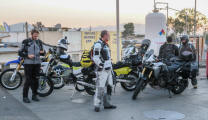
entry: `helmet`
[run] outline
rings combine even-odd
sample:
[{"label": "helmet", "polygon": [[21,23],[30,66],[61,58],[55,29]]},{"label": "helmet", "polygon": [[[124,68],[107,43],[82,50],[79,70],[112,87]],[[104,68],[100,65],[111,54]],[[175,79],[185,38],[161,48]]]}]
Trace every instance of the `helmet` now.
[{"label": "helmet", "polygon": [[170,36],[168,37],[167,38],[167,42],[170,43],[172,42],[172,37]]},{"label": "helmet", "polygon": [[142,50],[146,51],[149,47],[151,43],[152,42],[148,39],[144,39],[141,44],[141,46]]},{"label": "helmet", "polygon": [[64,38],[66,39],[62,39],[58,41],[58,47],[62,48],[66,50],[68,50],[68,47],[69,43],[66,37]]},{"label": "helmet", "polygon": [[[188,43],[189,41],[189,37],[187,35],[183,35],[181,38],[181,41],[183,45],[184,43],[184,45]],[[182,40],[187,40],[183,43]]]},{"label": "helmet", "polygon": [[142,42],[142,45],[140,46],[145,46],[149,47],[151,43],[152,42],[148,39],[144,39]]}]

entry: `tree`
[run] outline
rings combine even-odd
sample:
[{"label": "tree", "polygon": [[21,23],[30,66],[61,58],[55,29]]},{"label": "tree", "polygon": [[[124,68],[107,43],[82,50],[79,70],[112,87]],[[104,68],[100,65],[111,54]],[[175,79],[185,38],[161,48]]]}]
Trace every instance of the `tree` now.
[{"label": "tree", "polygon": [[[169,25],[170,28],[174,28],[173,29],[177,35],[179,32],[180,34],[186,31],[186,27],[187,29],[187,34],[191,35],[190,34],[192,33],[193,35],[194,25],[194,9],[192,8],[188,8],[181,10],[182,11],[176,13],[176,18],[174,19],[173,17],[169,17],[168,19]],[[197,11],[196,15],[197,19],[196,20],[197,28],[200,28],[207,24],[207,19],[205,15]]]},{"label": "tree", "polygon": [[128,23],[124,25],[124,31],[122,32],[122,36],[125,38],[129,36],[134,36],[134,24],[132,23]]}]

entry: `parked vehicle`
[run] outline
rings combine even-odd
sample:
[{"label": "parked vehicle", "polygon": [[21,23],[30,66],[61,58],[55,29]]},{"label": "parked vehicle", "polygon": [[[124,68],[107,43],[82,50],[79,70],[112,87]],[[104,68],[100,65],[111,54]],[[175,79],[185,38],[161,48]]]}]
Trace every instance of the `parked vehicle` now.
[{"label": "parked vehicle", "polygon": [[[24,64],[24,59],[20,57],[16,60],[10,61],[5,64],[7,66],[11,64],[15,64],[18,66],[14,69],[8,69],[2,72],[0,76],[0,84],[5,88],[9,90],[14,90],[18,88],[22,83],[23,79],[22,74],[21,75],[20,70],[23,65],[24,68],[23,62]],[[51,92],[52,94],[53,88],[53,83],[50,78],[46,76],[42,73],[44,71],[42,68],[40,75],[38,76],[39,80],[39,85],[38,92],[39,96],[43,97],[48,96]],[[48,58],[51,53],[50,52],[52,51],[49,51],[46,55],[44,59],[44,61],[46,61],[50,59]],[[51,64],[50,60],[49,62],[43,62],[42,61],[41,66],[46,65],[44,66]]]},{"label": "parked vehicle", "polygon": [[[181,59],[177,59],[172,63],[177,62],[179,62],[180,63],[176,69],[170,74],[172,74],[170,78],[171,80],[171,82],[169,83],[165,76],[165,73],[161,70],[163,70],[162,68],[167,65],[160,60],[158,60],[156,56],[154,54],[154,50],[150,50],[144,55],[142,63],[143,63],[143,68],[142,72],[139,72],[139,78],[136,85],[136,88],[133,94],[132,99],[134,100],[136,99],[138,94],[143,90],[144,90],[148,83],[151,87],[155,88],[159,88],[157,87],[168,89],[170,97],[171,97],[171,92],[173,92],[175,94],[179,94],[183,92],[186,88],[188,85],[188,79],[190,75],[190,68],[189,68],[191,63],[189,60]],[[188,57],[192,54],[188,54],[186,56]]]}]

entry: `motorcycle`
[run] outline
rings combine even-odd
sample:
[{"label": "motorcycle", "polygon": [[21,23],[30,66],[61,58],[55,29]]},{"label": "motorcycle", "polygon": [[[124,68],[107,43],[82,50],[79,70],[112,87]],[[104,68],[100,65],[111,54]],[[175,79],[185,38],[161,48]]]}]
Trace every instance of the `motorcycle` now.
[{"label": "motorcycle", "polygon": [[[152,88],[163,88],[168,89],[170,97],[171,97],[171,92],[173,92],[175,94],[179,94],[183,92],[186,88],[188,85],[188,78],[190,74],[190,70],[189,68],[191,63],[189,60],[179,59],[173,62],[173,64],[177,62],[177,63],[181,63],[172,71],[171,72],[171,77],[170,75],[171,82],[168,82],[167,78],[164,72],[164,68],[170,68],[170,66],[168,66],[160,60],[159,61],[155,55],[154,57],[154,50],[149,50],[151,51],[146,52],[144,56],[142,61],[143,65],[143,69],[142,72],[139,72],[139,78],[136,85],[136,88],[133,94],[132,99],[134,100],[136,99],[138,94],[143,90],[144,90],[148,83]],[[193,54],[190,53],[185,56],[189,56]]]},{"label": "motorcycle", "polygon": [[[18,88],[22,83],[23,79],[22,74],[21,75],[20,70],[23,65],[24,68],[24,59],[20,57],[19,56],[17,60],[10,61],[5,64],[5,66],[7,66],[11,64],[15,64],[18,66],[14,69],[8,69],[2,72],[0,76],[0,84],[5,88],[9,90],[14,90]],[[45,76],[43,76],[45,75],[40,73],[39,77],[38,75],[39,82],[39,86],[38,91],[37,91],[40,97],[44,97],[49,95],[53,90],[53,84],[50,78]],[[44,59],[42,60],[47,61],[49,59],[50,51],[46,54],[46,55]],[[41,66],[46,65],[46,62],[42,62],[41,65]],[[40,71],[43,71],[43,67],[42,70]],[[45,90],[44,92],[42,91]]]}]

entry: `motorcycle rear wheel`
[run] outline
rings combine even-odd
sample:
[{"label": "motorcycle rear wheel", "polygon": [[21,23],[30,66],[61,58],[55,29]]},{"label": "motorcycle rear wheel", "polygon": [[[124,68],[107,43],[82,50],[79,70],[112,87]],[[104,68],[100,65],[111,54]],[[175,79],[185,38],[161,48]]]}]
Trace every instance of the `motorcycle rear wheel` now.
[{"label": "motorcycle rear wheel", "polygon": [[175,85],[171,91],[175,94],[180,94],[186,89],[188,82],[189,81],[183,81],[185,80],[181,81],[182,83]]},{"label": "motorcycle rear wheel", "polygon": [[[95,94],[95,89],[92,88],[87,86],[83,86],[85,87],[85,90],[89,95],[94,96]],[[95,85],[96,84],[95,81],[92,80],[92,78],[89,78],[85,80],[86,83],[87,81],[87,83]]]},{"label": "motorcycle rear wheel", "polygon": [[138,78],[139,77],[135,74],[131,74],[127,76],[129,77],[127,78],[132,79],[131,82],[132,83],[128,83],[122,82],[120,83],[123,89],[125,89],[127,91],[134,91],[136,88],[136,81]]}]

